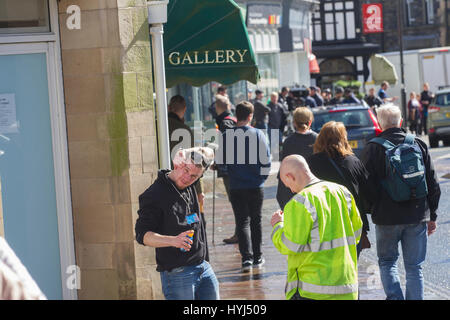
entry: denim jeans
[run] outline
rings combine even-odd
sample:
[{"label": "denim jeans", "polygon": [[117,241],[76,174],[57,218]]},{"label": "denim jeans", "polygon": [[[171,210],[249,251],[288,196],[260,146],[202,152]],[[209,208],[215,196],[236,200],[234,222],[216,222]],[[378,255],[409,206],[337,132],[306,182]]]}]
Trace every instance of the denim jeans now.
[{"label": "denim jeans", "polygon": [[214,272],[207,260],[197,266],[187,266],[176,268],[170,271],[164,271],[160,273],[163,293],[167,300],[219,300],[219,284]]},{"label": "denim jeans", "polygon": [[263,188],[255,188],[251,189],[230,189],[230,200],[237,219],[237,233],[239,244],[239,249],[242,257],[242,261],[259,259],[262,254],[261,250],[262,242],[262,227],[261,223],[262,211],[262,207],[264,196]]},{"label": "denim jeans", "polygon": [[399,255],[398,243],[401,243],[406,275],[406,300],[423,300],[423,277],[422,266],[425,260],[427,244],[427,224],[424,222],[419,224],[397,225],[376,225],[376,236],[378,261],[380,269],[381,280],[388,300],[404,300],[404,296],[401,289],[397,263]]}]

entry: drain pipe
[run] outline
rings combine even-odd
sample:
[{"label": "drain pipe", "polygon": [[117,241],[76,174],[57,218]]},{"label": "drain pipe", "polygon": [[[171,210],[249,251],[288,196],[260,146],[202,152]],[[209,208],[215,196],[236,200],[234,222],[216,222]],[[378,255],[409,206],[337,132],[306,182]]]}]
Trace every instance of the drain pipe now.
[{"label": "drain pipe", "polygon": [[147,1],[148,17],[148,22],[150,26],[150,33],[152,44],[153,73],[155,82],[156,96],[156,108],[158,136],[159,162],[160,169],[170,169],[170,145],[169,140],[168,117],[166,90],[165,68],[163,40],[163,24],[167,22],[167,8],[168,1]]}]

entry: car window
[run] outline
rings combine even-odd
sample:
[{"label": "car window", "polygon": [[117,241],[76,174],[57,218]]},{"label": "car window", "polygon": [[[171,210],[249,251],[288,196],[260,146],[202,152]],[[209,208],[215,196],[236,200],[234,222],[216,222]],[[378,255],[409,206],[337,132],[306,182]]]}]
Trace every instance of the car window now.
[{"label": "car window", "polygon": [[443,105],[448,106],[450,105],[450,92],[448,93],[440,94],[436,95],[435,104],[439,105]]},{"label": "car window", "polygon": [[324,124],[330,121],[343,122],[347,129],[353,128],[364,127],[372,127],[373,123],[370,118],[369,114],[367,110],[349,110],[345,111],[337,111],[325,113],[318,114],[314,114],[314,120],[311,127],[314,132],[319,132]]}]

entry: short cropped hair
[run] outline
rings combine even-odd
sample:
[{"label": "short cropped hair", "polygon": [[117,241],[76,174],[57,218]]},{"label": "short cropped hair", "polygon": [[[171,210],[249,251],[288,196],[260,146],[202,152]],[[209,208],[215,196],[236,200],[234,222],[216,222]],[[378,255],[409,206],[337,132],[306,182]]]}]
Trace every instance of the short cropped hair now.
[{"label": "short cropped hair", "polygon": [[228,106],[230,105],[230,102],[228,98],[224,96],[220,95],[216,95],[215,98],[215,104],[217,109],[223,111],[228,110]]},{"label": "short cropped hair", "polygon": [[227,90],[226,86],[219,86],[217,90],[217,93],[223,93]]},{"label": "short cropped hair", "polygon": [[377,109],[377,115],[379,123],[382,129],[383,130],[384,130],[395,127],[399,127],[401,122],[402,117],[400,108],[398,106],[391,103],[388,103],[383,105]]},{"label": "short cropped hair", "polygon": [[299,107],[294,110],[293,115],[293,120],[294,124],[298,131],[298,129],[303,130],[307,129],[310,121],[313,121],[313,114],[311,110],[309,108],[305,107]]},{"label": "short cropped hair", "polygon": [[176,95],[171,98],[168,106],[168,110],[171,112],[176,112],[183,111],[186,106],[186,102],[183,96],[179,95]]},{"label": "short cropped hair", "polygon": [[354,154],[348,142],[347,137],[347,132],[345,127],[342,122],[329,121],[321,129],[319,134],[313,147],[315,153],[325,152],[329,157],[334,158],[338,158],[343,157]]},{"label": "short cropped hair", "polygon": [[246,121],[249,115],[254,113],[254,108],[253,104],[247,101],[243,101],[236,105],[236,115],[237,121]]}]

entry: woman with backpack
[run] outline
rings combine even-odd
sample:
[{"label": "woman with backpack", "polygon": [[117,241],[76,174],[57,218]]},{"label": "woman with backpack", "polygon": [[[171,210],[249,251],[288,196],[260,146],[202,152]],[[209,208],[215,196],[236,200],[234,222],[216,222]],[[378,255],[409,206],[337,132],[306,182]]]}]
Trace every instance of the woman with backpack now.
[{"label": "woman with backpack", "polygon": [[314,154],[307,158],[307,161],[313,174],[320,179],[330,181],[345,186],[353,195],[363,223],[363,228],[360,242],[357,247],[358,258],[362,249],[370,248],[370,243],[367,236],[369,229],[366,213],[367,209],[365,197],[369,196],[364,186],[367,184],[368,173],[362,163],[354,154],[347,140],[347,132],[342,122],[329,121],[323,126],[314,145]]}]

